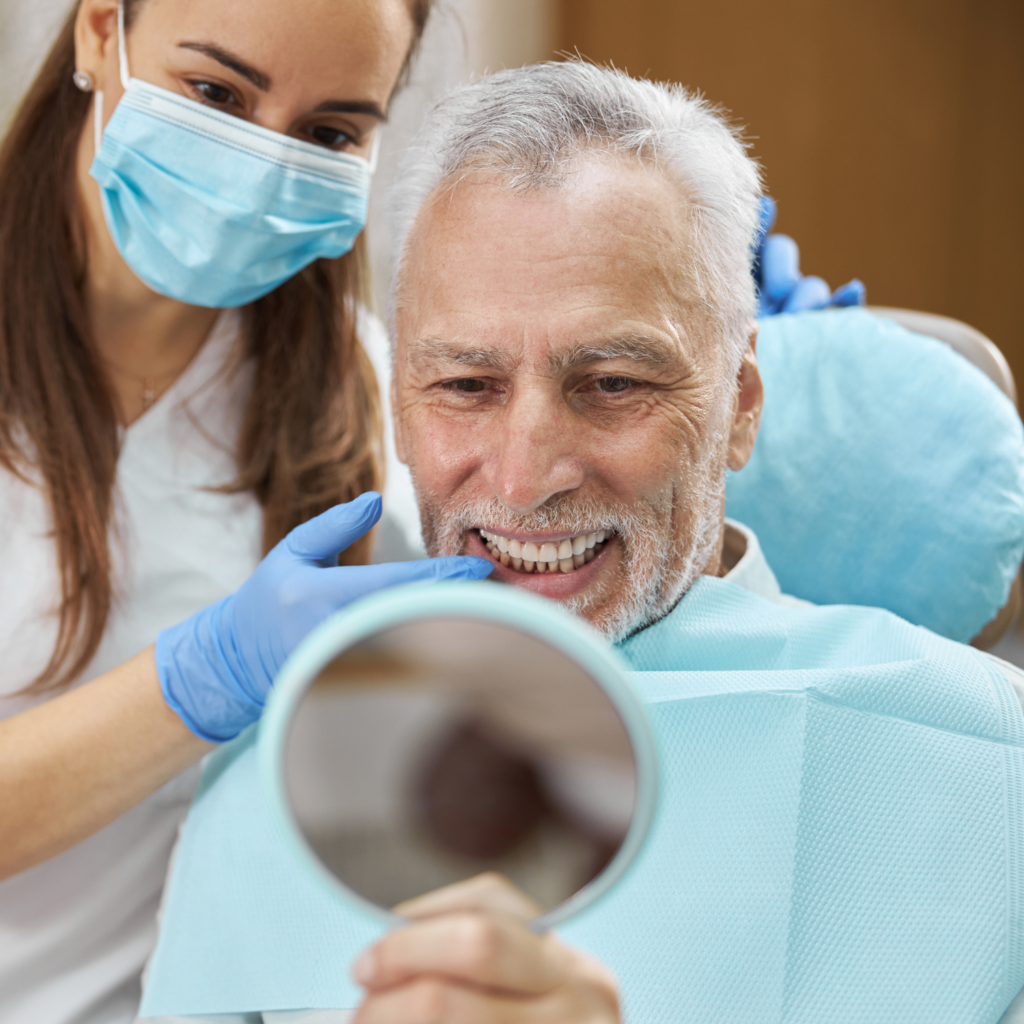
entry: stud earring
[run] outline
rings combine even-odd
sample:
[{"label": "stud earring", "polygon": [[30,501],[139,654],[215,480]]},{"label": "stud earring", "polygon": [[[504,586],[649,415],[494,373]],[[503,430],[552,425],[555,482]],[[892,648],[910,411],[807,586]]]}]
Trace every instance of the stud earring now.
[{"label": "stud earring", "polygon": [[89,93],[94,91],[95,85],[93,78],[89,72],[77,70],[73,74],[72,79],[75,86],[82,92]]}]

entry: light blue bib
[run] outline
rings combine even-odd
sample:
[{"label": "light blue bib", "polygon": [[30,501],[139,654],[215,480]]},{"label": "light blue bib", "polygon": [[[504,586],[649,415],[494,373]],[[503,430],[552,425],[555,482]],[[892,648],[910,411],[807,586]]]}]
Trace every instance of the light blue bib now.
[{"label": "light blue bib", "polygon": [[[1014,693],[997,668],[976,652],[873,609],[840,607],[791,610],[769,604],[726,581],[702,578],[670,616],[623,645],[658,734],[663,780],[662,804],[646,847],[621,884],[603,901],[561,930],[563,938],[598,955],[619,977],[627,1020],[638,1024],[701,1022],[982,1024],[996,1021],[1024,983],[1022,894],[1024,719]],[[352,958],[379,934],[379,925],[337,901],[297,867],[265,810],[251,731],[213,756],[185,829],[142,1010],[148,1016],[356,1006],[360,994],[347,975]]]}]

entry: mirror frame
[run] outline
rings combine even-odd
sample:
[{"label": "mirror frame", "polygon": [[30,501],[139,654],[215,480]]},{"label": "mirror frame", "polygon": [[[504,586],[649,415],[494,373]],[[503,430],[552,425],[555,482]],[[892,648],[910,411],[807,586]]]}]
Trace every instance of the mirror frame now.
[{"label": "mirror frame", "polygon": [[323,670],[345,650],[387,628],[418,619],[451,616],[492,621],[535,636],[573,660],[602,687],[620,715],[636,758],[637,788],[633,818],[622,845],[602,872],[567,900],[532,920],[529,927],[538,932],[560,925],[593,904],[619,880],[640,851],[652,823],[658,799],[659,771],[656,743],[647,713],[627,678],[627,670],[606,640],[584,621],[573,616],[551,602],[511,587],[488,583],[444,582],[413,584],[380,591],[341,610],[312,631],[292,653],[276,679],[258,728],[258,756],[263,785],[273,817],[299,861],[332,892],[376,919],[393,926],[404,923],[405,918],[374,903],[339,880],[326,867],[306,841],[288,803],[284,767],[286,746],[294,712],[304,695]]}]

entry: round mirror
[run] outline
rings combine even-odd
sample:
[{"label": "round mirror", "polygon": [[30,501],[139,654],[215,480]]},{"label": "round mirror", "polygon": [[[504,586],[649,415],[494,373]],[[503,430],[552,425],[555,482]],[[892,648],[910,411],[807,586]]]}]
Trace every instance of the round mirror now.
[{"label": "round mirror", "polygon": [[385,591],[338,615],[308,638],[283,671],[261,727],[261,753],[272,800],[302,855],[348,895],[392,918],[395,904],[486,871],[500,872],[542,908],[541,926],[560,922],[607,890],[635,855],[649,824],[655,800],[656,757],[646,716],[606,643],[588,627],[541,599],[492,585],[438,584]]}]

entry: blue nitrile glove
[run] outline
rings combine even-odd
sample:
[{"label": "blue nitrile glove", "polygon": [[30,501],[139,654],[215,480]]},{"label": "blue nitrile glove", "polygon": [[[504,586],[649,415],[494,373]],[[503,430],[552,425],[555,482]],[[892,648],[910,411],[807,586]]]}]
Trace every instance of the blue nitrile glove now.
[{"label": "blue nitrile glove", "polygon": [[864,284],[855,278],[833,293],[823,278],[812,276],[802,277],[799,267],[799,250],[794,240],[788,236],[768,234],[776,219],[776,204],[770,197],[762,196],[761,201],[761,217],[754,262],[754,274],[758,291],[758,317],[781,313],[792,313],[838,306],[864,305],[866,296]]},{"label": "blue nitrile glove", "polygon": [[340,504],[293,530],[265,557],[251,577],[234,593],[159,634],[156,644],[156,664],[165,700],[194,734],[213,743],[229,740],[258,718],[275,677],[292,650],[311,630],[335,612],[364,595],[391,586],[418,581],[483,578],[493,570],[493,564],[482,558],[459,556],[397,563],[338,567],[336,555],[365,534],[381,516],[381,496],[369,491],[348,504]]}]

